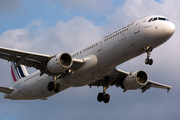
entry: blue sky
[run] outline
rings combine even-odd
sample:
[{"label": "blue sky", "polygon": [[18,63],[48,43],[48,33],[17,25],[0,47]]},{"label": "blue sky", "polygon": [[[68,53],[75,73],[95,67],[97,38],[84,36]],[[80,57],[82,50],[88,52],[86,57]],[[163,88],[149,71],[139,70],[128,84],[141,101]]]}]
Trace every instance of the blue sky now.
[{"label": "blue sky", "polygon": [[[109,4],[101,7],[107,7],[107,9],[105,8],[101,8],[98,10],[97,8],[97,11],[93,10],[92,6],[85,2],[78,2],[78,0],[72,3],[71,1],[66,2],[62,2],[57,0],[41,0],[33,1],[35,0],[30,1],[24,0],[17,0],[16,3],[9,0],[6,0],[6,2],[3,0],[1,6],[6,6],[1,9],[0,8],[1,21],[0,26],[2,26],[1,29],[0,33],[2,33],[7,30],[12,29],[16,29],[20,27],[25,28],[32,20],[36,20],[40,18],[44,20],[44,22],[43,26],[46,27],[55,25],[59,20],[61,20],[66,21],[71,19],[75,16],[82,16],[87,19],[92,21],[96,24],[100,24],[106,22],[106,15],[111,14],[113,11],[113,7],[118,7],[122,5],[124,1],[125,0],[113,0],[115,1],[107,0]],[[101,1],[94,5],[96,5],[99,3],[104,3],[100,0]],[[8,3],[12,4],[14,5],[8,5],[10,4]],[[73,4],[75,5],[70,5]],[[106,11],[101,11],[104,10]]]},{"label": "blue sky", "polygon": [[[102,88],[91,87],[91,89],[87,86],[76,88],[71,88],[49,98],[45,101],[40,100],[26,101],[13,101],[4,99],[2,93],[0,93],[0,120],[24,120],[41,119],[45,120],[54,119],[77,119],[81,120],[88,119],[102,119],[106,120],[113,119],[119,119],[132,120],[137,119],[141,120],[164,119],[162,120],[176,119],[180,118],[180,98],[179,94],[180,88],[179,73],[180,69],[178,65],[180,60],[179,47],[179,32],[180,23],[179,25],[180,16],[178,11],[180,11],[180,1],[174,0],[120,0],[93,0],[89,1],[81,0],[35,0],[28,1],[26,0],[18,0],[14,1],[10,0],[0,0],[0,46],[22,50],[46,54],[54,54],[64,52],[68,52],[70,53],[94,41],[98,40],[105,35],[118,29],[144,16],[158,14],[163,15],[166,17],[176,25],[176,31],[172,38],[167,42],[158,48],[154,49],[151,56],[154,60],[153,66],[148,66],[144,65],[145,54],[133,59],[118,66],[118,68],[128,72],[139,70],[143,70],[148,73],[150,80],[170,85],[174,88],[167,94],[165,90],[151,89],[141,95],[141,90],[123,92],[122,88],[111,87],[106,91],[112,96],[109,104],[98,103],[96,99],[98,93],[102,91]],[[11,86],[10,65],[5,60],[0,60],[0,77],[1,75],[0,86]],[[31,72],[35,70],[31,69],[28,71]]]}]

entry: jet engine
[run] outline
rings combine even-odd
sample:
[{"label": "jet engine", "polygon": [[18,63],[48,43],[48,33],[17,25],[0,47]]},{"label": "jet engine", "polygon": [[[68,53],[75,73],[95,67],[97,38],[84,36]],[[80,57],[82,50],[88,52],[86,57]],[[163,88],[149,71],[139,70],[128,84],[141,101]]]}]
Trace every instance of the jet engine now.
[{"label": "jet engine", "polygon": [[147,84],[148,80],[148,76],[146,72],[142,71],[136,71],[131,73],[124,79],[123,83],[123,87],[128,90],[133,90],[141,88],[145,85]]},{"label": "jet engine", "polygon": [[56,73],[54,74],[58,73],[63,72],[71,67],[73,62],[71,55],[70,55],[67,53],[63,53],[56,55],[51,58],[48,62],[47,65],[47,69],[52,73]]}]

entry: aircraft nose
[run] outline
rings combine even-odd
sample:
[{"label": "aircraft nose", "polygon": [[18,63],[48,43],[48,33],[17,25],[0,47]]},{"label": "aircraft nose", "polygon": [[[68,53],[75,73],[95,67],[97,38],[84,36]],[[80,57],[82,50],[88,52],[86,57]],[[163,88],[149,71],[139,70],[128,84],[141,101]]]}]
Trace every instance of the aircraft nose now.
[{"label": "aircraft nose", "polygon": [[175,31],[175,25],[171,22],[170,22],[166,23],[166,25],[164,26],[164,30],[163,30],[165,34],[169,36],[169,37],[173,35]]}]

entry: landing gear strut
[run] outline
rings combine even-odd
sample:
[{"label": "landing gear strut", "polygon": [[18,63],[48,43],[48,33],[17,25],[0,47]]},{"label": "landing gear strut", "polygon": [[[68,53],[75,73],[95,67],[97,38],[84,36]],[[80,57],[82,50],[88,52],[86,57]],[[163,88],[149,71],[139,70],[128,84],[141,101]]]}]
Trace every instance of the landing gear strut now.
[{"label": "landing gear strut", "polygon": [[147,54],[147,58],[145,60],[145,64],[146,64],[149,65],[147,64],[152,65],[153,63],[153,59],[150,59],[150,56],[153,49],[152,47],[147,46],[146,48],[145,46],[145,51]]},{"label": "landing gear strut", "polygon": [[54,78],[53,82],[49,82],[47,87],[48,91],[50,91],[54,90],[55,93],[58,93],[60,90],[60,84],[58,83],[56,83],[58,77],[56,76],[54,76],[53,80]]},{"label": "landing gear strut", "polygon": [[69,70],[66,70],[65,72],[58,75],[54,75],[53,78],[53,82],[49,82],[47,87],[48,91],[50,91],[54,90],[55,93],[58,93],[60,90],[60,84],[55,82],[58,80],[56,79],[61,79],[62,78],[66,75],[71,73],[73,71]]},{"label": "landing gear strut", "polygon": [[108,89],[109,85],[105,85],[103,81],[103,93],[100,92],[97,97],[98,102],[102,102],[103,100],[104,103],[108,103],[110,100],[110,95],[105,93],[106,90]]}]

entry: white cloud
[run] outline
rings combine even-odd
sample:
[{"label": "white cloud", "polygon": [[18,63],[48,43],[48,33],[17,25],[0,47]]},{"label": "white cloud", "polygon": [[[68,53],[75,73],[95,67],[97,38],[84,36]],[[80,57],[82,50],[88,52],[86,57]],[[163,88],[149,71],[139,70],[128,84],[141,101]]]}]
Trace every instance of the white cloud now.
[{"label": "white cloud", "polygon": [[3,33],[0,37],[0,45],[5,47],[9,47],[14,49],[18,48],[16,49],[27,49],[29,46],[28,42],[29,40],[29,31],[26,29],[21,28],[19,29],[15,29],[9,30]]},{"label": "white cloud", "polygon": [[116,26],[117,26],[121,23],[125,24],[125,25],[130,23],[142,17],[144,17],[150,15],[163,15],[170,19],[172,18],[173,19],[177,20],[177,17],[178,19],[180,15],[176,12],[179,8],[180,1],[175,1],[162,0],[162,3],[157,2],[154,0],[126,0],[122,7],[115,8],[115,10],[113,14],[109,16],[108,15],[108,20]]},{"label": "white cloud", "polygon": [[[102,27],[96,26],[90,21],[87,20],[81,17],[76,17],[66,22],[60,21],[54,26],[56,27],[52,27],[48,29],[48,33],[49,33],[48,37],[49,40],[54,41],[53,45],[55,49],[56,50],[61,49],[62,52],[63,48],[65,50],[67,50],[71,52],[72,50],[76,50],[83,46],[88,44],[89,43],[93,42],[101,38],[102,33],[103,35],[103,31]],[[60,46],[64,46],[62,49],[58,47]]]},{"label": "white cloud", "polygon": [[36,20],[32,20],[31,25],[38,27],[40,27],[44,22],[42,18],[40,18]]},{"label": "white cloud", "polygon": [[73,19],[66,22],[62,21],[59,21],[56,25],[52,27],[46,28],[40,27],[43,22],[43,20],[42,19],[34,20],[29,24],[28,24],[27,28],[24,28],[9,30],[3,33],[0,37],[0,42],[1,46],[26,50],[46,53],[47,54],[52,53],[50,54],[55,54],[61,52],[73,52],[73,50],[76,50],[83,46],[95,41],[101,38],[104,31],[103,27],[97,26],[94,25],[93,22],[87,20],[82,17],[74,17]]}]

